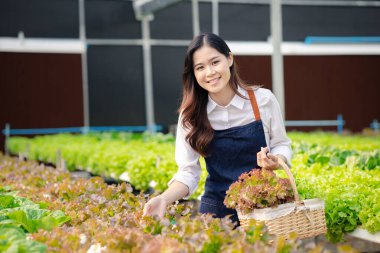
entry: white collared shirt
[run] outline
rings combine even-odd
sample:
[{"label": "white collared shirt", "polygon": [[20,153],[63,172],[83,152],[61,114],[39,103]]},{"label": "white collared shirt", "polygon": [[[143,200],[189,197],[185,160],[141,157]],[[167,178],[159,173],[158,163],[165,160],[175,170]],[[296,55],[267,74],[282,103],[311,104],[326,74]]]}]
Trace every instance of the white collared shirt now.
[{"label": "white collared shirt", "polygon": [[[270,152],[275,155],[280,154],[286,157],[289,167],[292,154],[291,145],[291,141],[287,136],[279,104],[277,100],[271,91],[262,87],[254,91],[264,129],[266,142]],[[184,198],[187,199],[196,189],[200,180],[201,168],[199,162],[200,155],[192,148],[186,140],[186,136],[188,132],[182,125],[180,116],[177,127],[176,140],[175,159],[178,166],[178,171],[168,183],[169,186],[175,180],[187,185],[189,189],[189,195]],[[226,106],[219,106],[209,95],[207,107],[207,114],[211,125],[214,130],[223,130],[234,127],[241,126],[251,123],[255,120],[251,103],[249,99],[245,99],[235,94],[230,103]],[[238,90],[244,97],[249,98],[247,91],[238,86]]]}]

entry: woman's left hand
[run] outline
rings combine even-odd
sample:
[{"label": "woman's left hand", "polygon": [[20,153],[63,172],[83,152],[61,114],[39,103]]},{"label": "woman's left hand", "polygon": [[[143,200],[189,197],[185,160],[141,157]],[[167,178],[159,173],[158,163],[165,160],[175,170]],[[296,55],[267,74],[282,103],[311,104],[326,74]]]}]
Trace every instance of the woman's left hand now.
[{"label": "woman's left hand", "polygon": [[268,152],[268,147],[262,148],[264,147],[261,147],[261,151],[257,153],[257,165],[263,168],[263,169],[274,170],[278,169],[279,168],[279,164],[278,160],[279,158]]}]

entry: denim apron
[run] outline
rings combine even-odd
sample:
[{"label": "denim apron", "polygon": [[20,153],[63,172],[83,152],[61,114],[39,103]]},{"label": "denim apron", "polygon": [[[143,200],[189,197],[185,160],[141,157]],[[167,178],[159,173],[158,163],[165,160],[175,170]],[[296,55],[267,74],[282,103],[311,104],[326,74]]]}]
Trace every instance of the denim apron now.
[{"label": "denim apron", "polygon": [[265,138],[264,130],[255,96],[253,90],[247,90],[250,99],[254,114],[255,121],[245,125],[222,130],[214,130],[214,137],[210,145],[210,155],[205,158],[208,175],[205,185],[205,192],[201,199],[200,213],[211,213],[218,218],[222,218],[227,215],[231,215],[231,220],[239,224],[236,210],[227,208],[223,203],[227,191],[229,187],[242,173],[247,172],[257,167],[257,154],[262,148],[267,146]]}]

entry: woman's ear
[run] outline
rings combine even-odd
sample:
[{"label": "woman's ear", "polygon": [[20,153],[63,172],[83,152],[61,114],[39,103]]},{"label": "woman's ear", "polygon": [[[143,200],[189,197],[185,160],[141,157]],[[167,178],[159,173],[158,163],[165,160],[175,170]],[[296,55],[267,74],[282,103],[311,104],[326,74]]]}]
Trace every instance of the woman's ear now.
[{"label": "woman's ear", "polygon": [[233,64],[233,56],[231,52],[230,51],[229,55],[228,59],[227,57],[229,66],[230,68]]}]

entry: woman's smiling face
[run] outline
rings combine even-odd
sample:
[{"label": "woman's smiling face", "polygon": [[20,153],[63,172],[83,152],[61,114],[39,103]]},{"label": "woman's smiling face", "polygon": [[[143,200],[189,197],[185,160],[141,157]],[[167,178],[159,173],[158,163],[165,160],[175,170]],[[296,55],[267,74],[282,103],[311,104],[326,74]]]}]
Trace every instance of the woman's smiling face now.
[{"label": "woman's smiling face", "polygon": [[194,66],[193,67],[195,77],[199,85],[210,93],[210,95],[217,95],[224,92],[227,89],[229,89],[229,83],[231,75],[230,70],[230,66],[232,66],[233,60],[231,55],[227,57],[208,45],[204,45],[196,51],[194,52],[193,57]]}]

